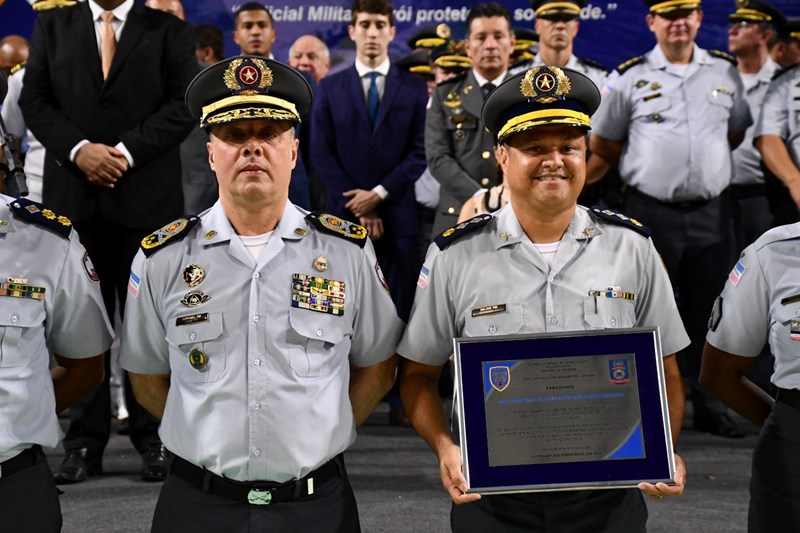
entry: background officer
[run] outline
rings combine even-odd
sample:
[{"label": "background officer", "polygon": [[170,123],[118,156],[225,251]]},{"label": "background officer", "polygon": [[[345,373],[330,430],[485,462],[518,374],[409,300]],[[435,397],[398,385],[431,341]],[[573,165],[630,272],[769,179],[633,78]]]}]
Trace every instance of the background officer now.
[{"label": "background officer", "polygon": [[576,57],[573,52],[574,41],[579,29],[579,20],[580,11],[585,5],[585,0],[568,0],[564,1],[542,0],[531,0],[531,6],[535,11],[535,29],[539,37],[537,54],[529,61],[513,67],[510,73],[515,74],[526,71],[533,66],[549,65],[567,67],[582,73],[591,79],[597,87],[602,87],[608,74],[607,70],[600,64],[592,60]]},{"label": "background officer", "polygon": [[[633,222],[612,212],[590,211],[575,202],[584,184],[586,161],[586,133],[601,98],[598,90],[584,74],[556,67],[537,67],[509,79],[488,98],[481,118],[500,144],[498,157],[511,194],[511,203],[492,216],[485,214],[442,234],[431,247],[420,274],[412,316],[397,351],[405,358],[401,379],[401,392],[406,412],[417,430],[438,455],[443,485],[456,505],[450,515],[453,531],[541,530],[554,523],[563,531],[644,531],[647,514],[641,494],[634,489],[578,491],[486,496],[467,494],[459,449],[451,437],[446,416],[436,389],[437,378],[452,352],[453,337],[534,333],[616,327],[661,326],[670,420],[674,441],[680,430],[684,406],[683,385],[674,354],[688,344],[666,274],[651,240]],[[641,484],[640,488],[656,499],[683,493],[685,470],[677,455],[676,486]],[[592,293],[610,286],[631,297],[593,299]],[[494,306],[498,312],[479,312]]]},{"label": "background officer", "polygon": [[497,182],[492,138],[481,122],[480,113],[484,100],[506,77],[515,41],[509,12],[501,3],[476,4],[468,14],[465,39],[467,56],[473,61],[473,68],[463,75],[454,77],[440,84],[433,92],[425,123],[425,150],[428,166],[433,176],[441,184],[439,201],[433,226],[433,235],[437,235],[456,221],[463,203],[482,187],[489,187]]},{"label": "background officer", "polygon": [[402,329],[365,228],[321,212],[311,216],[288,201],[288,189],[299,146],[292,128],[311,105],[312,91],[302,74],[282,63],[254,56],[239,56],[211,66],[199,74],[187,89],[187,106],[210,133],[209,161],[219,180],[219,201],[199,218],[179,219],[144,239],[132,267],[119,364],[130,372],[138,400],[161,421],[160,436],[175,458],[156,505],[153,531],[247,529],[277,531],[359,531],[358,513],[341,455],[355,439],[355,430],[390,387],[395,373],[394,349]]},{"label": "background officer", "polygon": [[777,73],[766,92],[754,134],[755,143],[767,168],[786,187],[779,194],[775,195],[773,223],[780,225],[800,220],[798,209],[800,205],[800,119],[800,86],[800,63]]},{"label": "background officer", "polygon": [[[3,532],[45,532],[60,531],[62,522],[58,493],[41,447],[56,447],[62,436],[56,414],[99,385],[103,378],[103,353],[110,347],[113,336],[106,314],[93,266],[67,218],[59,216],[37,203],[0,194],[0,398],[0,509]],[[50,370],[50,348],[53,352],[57,366]],[[0,74],[0,85],[6,83]]]},{"label": "background officer", "polygon": [[[709,326],[702,364],[701,383],[737,412],[762,428],[754,451],[750,492],[748,532],[800,531],[800,475],[800,456],[797,452],[800,447],[800,361],[797,356],[800,338],[800,293],[797,274],[800,266],[800,223],[771,229],[743,251],[714,307]],[[771,381],[778,389],[776,401],[746,377],[767,342],[776,361]]]},{"label": "background officer", "polygon": [[724,405],[697,384],[708,313],[736,256],[733,233],[733,201],[730,189],[732,174],[731,150],[740,144],[746,129],[752,122],[738,71],[727,54],[701,49],[694,42],[702,20],[700,2],[645,0],[651,7],[646,22],[658,41],[652,51],[619,65],[606,83],[602,103],[594,120],[587,182],[597,180],[609,166],[619,166],[619,173],[627,184],[624,201],[625,213],[652,227],[652,238],[666,265],[683,320],[692,342],[688,350],[681,354],[681,366],[690,383],[694,429],[726,437],[744,437],[743,433],[730,418]]}]

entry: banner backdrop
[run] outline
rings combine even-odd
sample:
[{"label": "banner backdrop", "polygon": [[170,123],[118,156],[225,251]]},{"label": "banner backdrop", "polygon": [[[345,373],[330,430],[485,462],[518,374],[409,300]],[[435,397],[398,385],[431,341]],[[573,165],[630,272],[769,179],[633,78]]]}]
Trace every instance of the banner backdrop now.
[{"label": "banner backdrop", "polygon": [[[623,61],[651,49],[655,42],[645,23],[646,5],[640,0],[619,0],[607,2],[588,1],[581,14],[580,28],[574,50],[576,55],[598,61],[610,70]],[[273,52],[275,59],[286,60],[291,43],[300,35],[313,34],[324,40],[331,49],[335,69],[353,63],[354,49],[346,31],[350,20],[350,1],[309,2],[301,0],[263,1],[272,12],[278,37]],[[446,23],[451,26],[453,38],[463,37],[468,10],[478,1],[455,2],[447,0],[399,0],[394,2],[397,36],[390,47],[390,57],[397,58],[409,52],[407,40],[420,27],[435,23]],[[183,0],[187,18],[190,23],[210,22],[220,27],[226,36],[226,54],[230,56],[240,52],[231,37],[233,20],[232,13],[242,1],[220,0]],[[704,19],[697,40],[700,46],[727,51],[727,14],[735,10],[735,0],[707,0],[704,4]],[[10,34],[19,34],[29,38],[36,15],[25,0],[0,0],[0,37]],[[527,0],[509,0],[504,3],[511,13],[514,26],[533,27],[534,13]],[[800,16],[800,0],[772,0],[773,4],[789,16]]]}]

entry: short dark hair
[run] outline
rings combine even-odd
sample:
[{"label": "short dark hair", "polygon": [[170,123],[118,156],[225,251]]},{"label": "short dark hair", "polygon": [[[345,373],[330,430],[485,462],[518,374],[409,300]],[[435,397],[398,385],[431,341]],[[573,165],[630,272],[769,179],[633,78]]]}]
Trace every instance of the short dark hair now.
[{"label": "short dark hair", "polygon": [[237,8],[234,13],[233,25],[235,30],[237,26],[240,13],[247,11],[262,11],[266,12],[271,26],[274,25],[274,21],[272,15],[270,11],[267,7],[262,4],[258,2],[246,2]]},{"label": "short dark hair", "polygon": [[354,24],[358,13],[362,13],[382,15],[386,15],[389,19],[390,25],[394,25],[393,14],[393,5],[387,0],[354,0],[351,10],[351,20]]},{"label": "short dark hair", "polygon": [[466,37],[468,38],[470,34],[472,21],[477,18],[482,18],[501,17],[507,19],[509,31],[512,31],[512,21],[511,16],[507,8],[503,5],[497,2],[493,2],[489,3],[483,3],[473,6],[468,15],[466,22]]},{"label": "short dark hair", "polygon": [[218,61],[224,59],[224,38],[221,29],[216,25],[209,23],[201,23],[194,26],[194,30],[197,47],[202,48],[211,47],[215,57]]}]

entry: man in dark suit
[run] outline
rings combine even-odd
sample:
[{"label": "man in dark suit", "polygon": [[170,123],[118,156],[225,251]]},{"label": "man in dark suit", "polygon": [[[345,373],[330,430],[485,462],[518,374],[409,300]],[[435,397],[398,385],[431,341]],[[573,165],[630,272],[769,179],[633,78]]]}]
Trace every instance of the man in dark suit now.
[{"label": "man in dark suit", "polygon": [[424,170],[424,126],[427,89],[424,81],[390,64],[387,47],[395,35],[391,5],[385,0],[356,0],[352,9],[353,23],[349,28],[349,36],[357,44],[355,66],[321,79],[312,113],[312,159],[315,170],[327,192],[326,211],[347,219],[355,219],[369,230],[381,267],[385,273],[389,289],[401,318],[408,319],[419,267],[415,261],[415,240],[418,230],[418,217],[413,184]]},{"label": "man in dark suit", "polygon": [[433,229],[434,236],[456,223],[463,203],[482,188],[488,188],[498,183],[492,136],[485,129],[480,119],[484,98],[506,78],[515,41],[510,14],[501,3],[476,4],[468,15],[465,41],[467,54],[474,64],[473,68],[464,75],[452,78],[442,83],[434,90],[425,128],[425,147],[428,166],[432,174],[442,186]]},{"label": "man in dark suit", "polygon": [[[113,318],[116,298],[124,304],[131,262],[142,238],[154,229],[181,215],[183,207],[178,146],[192,128],[193,121],[182,101],[186,86],[199,69],[194,54],[195,42],[189,25],[171,15],[145,7],[130,0],[90,0],[74,6],[39,14],[33,34],[20,103],[27,124],[46,149],[43,198],[54,210],[71,218],[96,266],[108,315]],[[101,457],[110,433],[109,371],[99,389],[70,410],[71,425],[63,444],[68,454],[56,473],[57,483],[78,482],[102,470]],[[138,406],[127,388],[131,441],[144,459],[142,478],[150,481],[165,478],[168,454],[157,438],[157,423]]]}]

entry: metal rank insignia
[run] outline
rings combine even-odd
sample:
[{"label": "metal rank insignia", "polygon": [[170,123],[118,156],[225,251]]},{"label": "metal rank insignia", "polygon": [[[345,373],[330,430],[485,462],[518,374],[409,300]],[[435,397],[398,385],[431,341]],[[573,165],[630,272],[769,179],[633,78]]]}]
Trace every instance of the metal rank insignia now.
[{"label": "metal rank insignia", "polygon": [[200,266],[196,264],[190,264],[183,268],[182,274],[182,278],[185,283],[190,287],[195,287],[199,285],[205,278],[205,273],[204,269]]},{"label": "metal rank insignia", "polygon": [[319,256],[313,261],[313,266],[317,271],[321,272],[325,272],[329,268],[329,264],[327,259],[323,256]]},{"label": "metal rank insignia", "polygon": [[341,316],[344,314],[345,292],[345,282],[297,273],[292,275],[291,302],[292,307]]},{"label": "metal rank insignia", "polygon": [[6,283],[0,283],[0,296],[5,296],[19,298],[45,300],[45,287],[37,287],[28,285],[28,279],[22,278],[8,277]]},{"label": "metal rank insignia", "polygon": [[233,95],[250,95],[263,94],[267,88],[271,86],[273,82],[273,75],[271,70],[262,59],[252,58],[240,58],[231,61],[223,76],[226,85]]},{"label": "metal rank insignia", "polygon": [[190,351],[189,356],[189,361],[192,367],[197,370],[201,370],[206,367],[207,362],[207,358],[205,354],[200,349],[195,348]]}]

